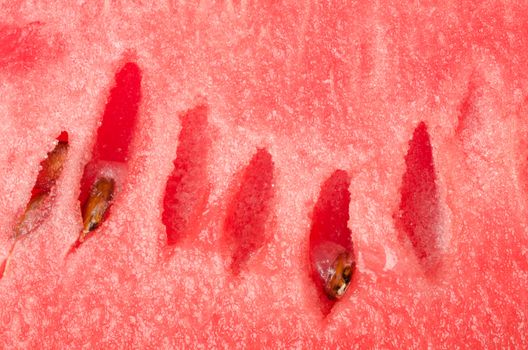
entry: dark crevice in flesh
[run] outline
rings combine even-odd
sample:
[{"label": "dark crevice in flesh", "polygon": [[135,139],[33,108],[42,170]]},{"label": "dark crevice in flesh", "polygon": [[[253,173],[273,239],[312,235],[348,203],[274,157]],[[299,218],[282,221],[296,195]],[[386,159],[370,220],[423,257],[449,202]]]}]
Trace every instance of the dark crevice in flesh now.
[{"label": "dark crevice in flesh", "polygon": [[409,149],[405,158],[406,170],[402,180],[401,193],[401,201],[399,211],[399,223],[411,243],[415,253],[424,268],[429,272],[433,271],[437,261],[438,249],[438,241],[439,205],[434,164],[429,134],[425,123],[421,122],[415,130],[409,145]]},{"label": "dark crevice in flesh", "polygon": [[353,245],[351,238],[351,231],[348,227],[349,214],[350,194],[349,190],[350,180],[349,175],[344,170],[337,170],[321,185],[321,190],[313,211],[309,243],[309,251],[311,271],[311,276],[318,291],[319,295],[321,311],[325,316],[329,314],[331,310],[338,298],[333,297],[324,289],[328,280],[328,274],[332,264],[341,252],[346,252],[349,254],[353,267],[355,267]]},{"label": "dark crevice in flesh", "polygon": [[110,93],[104,112],[100,126],[97,131],[97,137],[92,152],[91,159],[85,167],[81,181],[79,200],[81,204],[81,211],[83,218],[83,229],[74,247],[78,246],[98,227],[108,218],[108,210],[111,206],[111,201],[119,190],[123,187],[127,171],[127,164],[129,153],[129,146],[133,138],[136,126],[139,106],[141,97],[141,71],[135,63],[128,62],[115,74],[115,84]]},{"label": "dark crevice in flesh", "polygon": [[31,197],[27,204],[14,229],[12,246],[7,257],[0,266],[0,278],[3,276],[8,265],[10,257],[18,240],[29,234],[43,224],[47,218],[51,215],[52,207],[52,200],[54,196],[55,185],[61,174],[66,160],[69,146],[68,143],[68,133],[64,131],[57,137],[57,143],[53,150],[48,152],[47,156],[40,164],[40,170],[31,192]]},{"label": "dark crevice in flesh", "polygon": [[176,243],[181,236],[195,232],[199,229],[200,217],[206,204],[209,192],[209,187],[207,181],[207,156],[210,145],[210,141],[207,129],[207,120],[208,110],[206,106],[199,106],[180,116],[182,125],[177,150],[177,155],[174,161],[174,168],[167,182],[163,203],[162,221],[166,227],[167,241],[169,245]]},{"label": "dark crevice in flesh", "polygon": [[115,76],[115,85],[111,90],[109,99],[106,105],[101,124],[97,132],[97,139],[93,150],[92,161],[99,160],[112,161],[124,163],[127,159],[129,151],[129,146],[133,137],[137,120],[137,115],[141,94],[141,73],[139,67],[134,63],[126,63]]},{"label": "dark crevice in flesh", "polygon": [[477,86],[473,79],[469,82],[467,90],[461,102],[459,107],[457,123],[455,131],[456,134],[459,135],[467,128],[469,123],[471,123],[471,117],[475,112],[474,108],[475,104],[475,100],[478,96]]},{"label": "dark crevice in flesh", "polygon": [[273,197],[273,177],[274,167],[271,156],[265,149],[259,149],[243,172],[241,183],[228,208],[224,228],[228,240],[234,244],[231,268],[234,274],[238,274],[247,261],[250,255],[264,244],[266,239],[265,232],[265,227],[270,213],[271,201]]}]

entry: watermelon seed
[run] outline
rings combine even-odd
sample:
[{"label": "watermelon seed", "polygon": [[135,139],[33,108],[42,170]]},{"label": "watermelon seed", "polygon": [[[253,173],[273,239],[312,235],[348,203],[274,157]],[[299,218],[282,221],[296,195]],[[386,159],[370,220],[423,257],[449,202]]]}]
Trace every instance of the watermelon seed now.
[{"label": "watermelon seed", "polygon": [[40,211],[45,210],[45,206],[49,198],[49,193],[40,193],[33,196],[28,203],[24,212],[21,217],[19,222],[15,229],[14,238],[16,239],[23,235],[27,234],[42,223],[44,218],[41,216]]},{"label": "watermelon seed", "polygon": [[32,190],[32,194],[30,199],[14,230],[13,237],[14,240],[8,253],[7,257],[0,267],[0,278],[2,278],[8,268],[11,256],[18,240],[27,235],[41,225],[51,213],[51,193],[62,172],[63,166],[65,162],[68,150],[68,136],[66,132],[62,132],[57,139],[58,141],[53,150],[48,153],[46,158],[40,164],[41,169],[38,175],[34,186]]},{"label": "watermelon seed", "polygon": [[352,254],[347,249],[340,245],[332,242],[325,242],[315,247],[312,253],[315,269],[321,280],[325,294],[331,300],[336,300],[343,297],[350,284],[355,267],[355,262]]},{"label": "watermelon seed", "polygon": [[29,233],[40,225],[46,218],[49,214],[50,207],[48,202],[53,188],[61,173],[65,162],[68,149],[68,143],[64,141],[59,141],[54,149],[48,153],[47,158],[41,162],[41,170],[38,175],[30,200],[15,229],[14,238],[16,239],[21,236]]},{"label": "watermelon seed", "polygon": [[89,233],[99,227],[106,217],[106,213],[114,194],[115,182],[113,179],[105,177],[100,177],[93,185],[90,191],[90,193],[83,207],[82,215],[83,217],[83,229],[78,240],[81,244],[86,238]]}]

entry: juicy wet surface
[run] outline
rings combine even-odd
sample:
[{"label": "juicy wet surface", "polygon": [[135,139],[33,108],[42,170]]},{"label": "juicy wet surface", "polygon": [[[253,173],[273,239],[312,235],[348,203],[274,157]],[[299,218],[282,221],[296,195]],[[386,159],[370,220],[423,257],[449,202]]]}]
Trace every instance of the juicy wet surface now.
[{"label": "juicy wet surface", "polygon": [[[235,347],[273,346],[286,348],[355,347],[526,347],[528,296],[527,236],[528,76],[527,10],[520,4],[498,2],[438,5],[359,3],[348,4],[227,2],[200,1],[200,6],[170,2],[154,8],[89,1],[80,9],[53,3],[40,7],[11,3],[2,6],[4,25],[0,25],[0,121],[0,218],[0,254],[7,255],[14,222],[27,203],[41,163],[61,130],[68,130],[71,146],[51,217],[14,249],[9,274],[0,281],[0,347],[68,346],[169,348],[195,345]],[[142,98],[127,158],[127,184],[114,204],[104,229],[65,259],[81,228],[79,184],[97,138],[96,132],[118,69],[126,62],[135,62],[142,72]],[[348,224],[358,266],[348,292],[324,317],[316,288],[310,276],[309,237],[313,210],[324,182],[339,168],[350,175]],[[210,189],[198,223],[175,244],[167,246],[167,230],[161,219],[166,183],[173,170],[181,127],[180,113],[207,104],[210,145],[203,185]],[[437,217],[434,221],[434,251],[442,263],[433,275],[426,273],[411,239],[397,222],[403,199],[405,191],[405,174],[416,173],[406,161],[414,131],[422,121],[426,124],[434,163]],[[231,273],[232,250],[226,242],[225,219],[229,205],[240,188],[242,173],[258,149],[266,149],[273,162],[273,200],[269,203],[264,240],[249,255],[238,276]],[[409,223],[423,221],[422,208],[428,201],[420,199],[409,213]]]}]

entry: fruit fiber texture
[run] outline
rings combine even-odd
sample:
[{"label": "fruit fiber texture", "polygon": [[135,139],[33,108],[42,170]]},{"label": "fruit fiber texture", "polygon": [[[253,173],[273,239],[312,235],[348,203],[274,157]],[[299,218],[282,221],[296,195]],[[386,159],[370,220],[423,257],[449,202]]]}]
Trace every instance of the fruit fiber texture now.
[{"label": "fruit fiber texture", "polygon": [[[0,3],[0,260],[10,255],[9,265],[0,281],[0,348],[398,348],[528,348],[528,191],[528,7],[520,1],[413,2],[367,1],[160,1],[153,5],[136,1],[36,2],[11,0]],[[313,241],[335,237],[353,246],[357,269],[345,297],[326,307],[312,273],[311,253]],[[62,131],[68,134],[69,150],[61,175],[51,191],[50,214],[39,226],[17,241],[11,253],[14,229],[30,198],[42,162]],[[116,192],[105,222],[73,251],[82,228],[80,198],[85,190],[82,179],[90,175],[90,164],[116,179]],[[103,116],[127,114],[98,129]]]}]

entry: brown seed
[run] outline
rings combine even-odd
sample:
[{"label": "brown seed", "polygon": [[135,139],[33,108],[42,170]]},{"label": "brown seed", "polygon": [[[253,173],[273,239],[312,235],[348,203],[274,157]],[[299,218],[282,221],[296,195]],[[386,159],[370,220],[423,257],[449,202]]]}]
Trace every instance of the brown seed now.
[{"label": "brown seed", "polygon": [[53,150],[49,152],[46,159],[41,162],[41,169],[39,173],[35,184],[33,188],[31,198],[15,229],[14,237],[17,238],[28,233],[40,225],[47,217],[50,211],[49,202],[50,193],[54,185],[61,174],[68,150],[68,143],[63,141],[59,141]]},{"label": "brown seed", "polygon": [[6,258],[0,267],[0,278],[5,274],[8,268],[12,253],[18,240],[23,236],[28,234],[33,230],[40,226],[47,218],[51,211],[50,197],[53,187],[61,174],[68,151],[68,142],[63,141],[59,141],[53,150],[48,153],[47,158],[40,163],[41,169],[39,173],[35,184],[32,190],[32,195],[14,230],[13,236],[14,240]]},{"label": "brown seed", "polygon": [[21,217],[18,224],[15,229],[14,237],[17,238],[25,234],[28,234],[32,230],[40,225],[44,220],[47,215],[47,211],[43,209],[45,209],[46,203],[50,195],[46,193],[41,193],[33,196],[27,205],[24,213]]},{"label": "brown seed", "polygon": [[110,205],[114,193],[115,183],[113,179],[104,177],[100,177],[92,186],[89,196],[84,205],[82,213],[83,219],[83,229],[79,238],[79,242],[83,242],[88,234],[95,229],[101,224],[105,217],[106,212]]},{"label": "brown seed", "polygon": [[50,152],[49,152],[47,157],[41,164],[41,170],[38,175],[34,189],[34,192],[46,193],[50,192],[52,187],[56,182],[60,175],[62,171],[64,163],[65,162],[68,150],[68,143],[63,141],[59,141],[55,148]]},{"label": "brown seed", "polygon": [[6,274],[11,258],[11,256],[18,241],[21,237],[28,234],[33,230],[40,226],[48,217],[51,211],[51,204],[50,198],[53,187],[60,176],[67,156],[69,146],[67,141],[59,141],[53,150],[48,153],[46,158],[40,164],[41,169],[38,175],[34,186],[32,190],[32,194],[30,199],[14,230],[12,245],[6,258],[0,266],[0,279]]},{"label": "brown seed", "polygon": [[336,243],[327,241],[320,244],[315,247],[312,252],[312,259],[314,270],[321,280],[324,291],[327,297],[332,300],[339,299],[344,295],[351,281],[355,266],[355,262],[352,253],[348,251],[342,246]]},{"label": "brown seed", "polygon": [[330,273],[325,284],[325,291],[327,295],[330,299],[338,299],[342,297],[345,293],[350,283],[355,263],[347,252],[343,252],[335,260],[333,265],[333,269],[329,271]]}]

